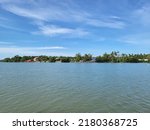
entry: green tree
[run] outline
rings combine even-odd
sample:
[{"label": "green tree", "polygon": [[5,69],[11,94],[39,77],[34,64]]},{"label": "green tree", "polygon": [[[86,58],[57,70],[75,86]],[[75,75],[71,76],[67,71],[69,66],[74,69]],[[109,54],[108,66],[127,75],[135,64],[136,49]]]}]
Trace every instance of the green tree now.
[{"label": "green tree", "polygon": [[47,56],[42,56],[44,55],[40,56],[39,55],[38,60],[41,62],[45,62],[49,61],[49,57]]},{"label": "green tree", "polygon": [[56,62],[56,57],[54,56],[50,56],[49,58],[49,62]]},{"label": "green tree", "polygon": [[1,61],[5,62],[12,62],[11,58],[6,58]]},{"label": "green tree", "polygon": [[92,59],[92,55],[90,54],[85,54],[83,57],[83,61],[86,62],[93,60]]},{"label": "green tree", "polygon": [[61,60],[61,62],[65,62],[66,63],[71,61],[72,60],[68,57],[62,57]]},{"label": "green tree", "polygon": [[104,53],[104,55],[102,57],[102,61],[105,62],[110,62],[111,61],[110,56],[110,54]]},{"label": "green tree", "polygon": [[75,56],[75,61],[78,62],[82,60],[82,57],[80,53],[77,53]]},{"label": "green tree", "polygon": [[148,59],[148,62],[150,62],[150,54],[148,55],[147,56],[146,58]]},{"label": "green tree", "polygon": [[20,62],[24,62],[28,60],[33,60],[33,57],[29,56],[25,56],[21,57],[21,58]]},{"label": "green tree", "polygon": [[17,55],[12,58],[11,59],[12,62],[20,62],[22,57],[18,55]]},{"label": "green tree", "polygon": [[96,58],[96,62],[104,62],[102,56],[97,56]]}]

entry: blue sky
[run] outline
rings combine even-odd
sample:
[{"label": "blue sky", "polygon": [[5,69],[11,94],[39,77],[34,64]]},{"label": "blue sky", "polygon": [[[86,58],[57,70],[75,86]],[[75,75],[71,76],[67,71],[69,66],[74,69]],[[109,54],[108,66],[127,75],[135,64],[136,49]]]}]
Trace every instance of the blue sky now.
[{"label": "blue sky", "polygon": [[93,54],[95,56],[102,54],[106,52],[117,51],[124,53],[150,53],[150,0],[0,0],[0,58],[9,57],[16,55],[57,55],[72,56],[79,52],[82,54],[89,53]]}]

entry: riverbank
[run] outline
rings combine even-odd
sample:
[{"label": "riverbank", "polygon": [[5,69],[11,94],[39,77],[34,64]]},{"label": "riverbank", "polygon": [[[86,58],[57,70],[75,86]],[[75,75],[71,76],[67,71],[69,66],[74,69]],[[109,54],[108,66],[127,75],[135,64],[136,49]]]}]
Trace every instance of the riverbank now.
[{"label": "riverbank", "polygon": [[17,55],[13,57],[9,58],[4,58],[6,59],[1,60],[1,62],[48,62],[65,63],[71,63],[69,62],[78,63],[76,62],[81,63],[150,63],[150,54],[121,54],[118,52],[113,51],[113,52],[109,53],[111,54],[106,53],[102,55],[94,57],[92,54],[86,54],[82,55],[79,53],[74,56],[75,57],[67,56],[43,56],[45,55],[39,56],[21,56]]}]

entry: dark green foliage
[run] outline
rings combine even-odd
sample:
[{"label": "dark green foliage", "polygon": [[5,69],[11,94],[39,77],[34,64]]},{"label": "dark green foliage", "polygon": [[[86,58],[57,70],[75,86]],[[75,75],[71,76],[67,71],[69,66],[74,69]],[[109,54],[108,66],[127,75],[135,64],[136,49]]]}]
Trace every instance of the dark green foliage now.
[{"label": "dark green foliage", "polygon": [[128,54],[130,55],[124,54],[119,54],[119,52],[115,52],[115,51],[109,54],[106,53],[102,56],[100,56],[96,57],[96,62],[111,62],[115,63],[119,62],[128,63],[135,63],[146,62],[150,62],[150,54]]},{"label": "dark green foliage", "polygon": [[1,61],[5,62],[11,62],[12,61],[11,58],[5,58],[5,59]]},{"label": "dark green foliage", "polygon": [[22,58],[21,56],[20,62],[24,62],[32,59],[33,61],[33,57],[31,56],[23,56]]},{"label": "dark green foliage", "polygon": [[15,56],[10,60],[13,62],[20,62],[22,57],[17,55]]},{"label": "dark green foliage", "polygon": [[102,61],[105,62],[110,62],[111,61],[110,54],[105,53],[102,57]]},{"label": "dark green foliage", "polygon": [[51,57],[53,56],[50,56],[48,61],[51,62],[56,62],[56,57],[55,56]]},{"label": "dark green foliage", "polygon": [[149,60],[147,61],[150,62],[150,54],[145,57]]},{"label": "dark green foliage", "polygon": [[92,55],[90,54],[85,54],[83,57],[83,62],[87,62],[92,60]]},{"label": "dark green foliage", "polygon": [[95,63],[96,62],[105,62],[105,61],[102,56],[97,56],[96,59]]},{"label": "dark green foliage", "polygon": [[48,56],[39,56],[38,59],[38,61],[43,62],[45,62],[49,60]]},{"label": "dark green foliage", "polygon": [[71,61],[72,60],[68,57],[61,57],[61,62],[65,62],[66,63]]},{"label": "dark green foliage", "polygon": [[[114,51],[110,53],[111,54],[105,53],[101,56],[99,56],[92,58],[92,55],[90,54],[86,54],[82,56],[80,53],[76,54],[75,57],[71,57],[61,56],[60,57],[54,56],[23,56],[22,57],[18,55],[15,56],[11,58],[6,58],[0,61],[2,62],[96,62],[101,63],[106,62],[119,63],[117,62],[128,63],[132,63],[149,62],[150,64],[150,54],[119,54],[119,52]],[[93,60],[94,58],[94,61]]]},{"label": "dark green foliage", "polygon": [[82,57],[80,53],[77,53],[75,56],[75,60],[76,62],[80,62],[82,59]]}]

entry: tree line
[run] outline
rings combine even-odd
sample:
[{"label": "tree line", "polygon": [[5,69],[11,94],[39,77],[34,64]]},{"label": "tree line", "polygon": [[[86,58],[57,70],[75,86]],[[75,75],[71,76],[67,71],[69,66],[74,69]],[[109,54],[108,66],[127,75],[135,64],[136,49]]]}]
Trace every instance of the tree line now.
[{"label": "tree line", "polygon": [[90,54],[86,54],[82,55],[79,53],[77,53],[74,57],[68,56],[43,56],[45,55],[37,56],[21,56],[17,55],[11,58],[6,58],[0,61],[3,62],[65,62],[89,62],[106,63],[135,63],[146,62],[150,62],[150,54],[120,54],[119,52],[115,51],[114,51],[110,53],[105,53],[102,55],[95,57],[94,57]]}]

